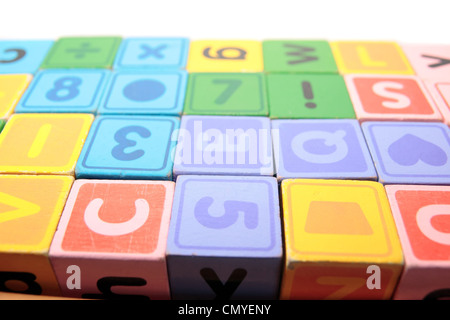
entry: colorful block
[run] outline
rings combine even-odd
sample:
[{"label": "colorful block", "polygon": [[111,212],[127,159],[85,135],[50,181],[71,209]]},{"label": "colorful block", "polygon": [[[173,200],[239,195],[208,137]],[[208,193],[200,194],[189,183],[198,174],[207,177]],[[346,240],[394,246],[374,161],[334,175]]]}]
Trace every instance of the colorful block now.
[{"label": "colorful block", "polygon": [[113,63],[118,49],[122,40],[120,37],[62,37],[55,42],[41,66],[42,69],[57,68],[112,68]]},{"label": "colorful block", "polygon": [[53,46],[53,41],[49,40],[36,40],[24,41],[21,40],[17,41],[0,41],[0,74],[33,74],[38,71],[41,64],[49,50]]},{"label": "colorful block", "polygon": [[391,120],[394,121],[413,120],[418,121],[441,121],[442,117],[438,109],[420,79],[414,76],[407,76],[347,75],[345,79],[354,107],[357,117],[361,121]]},{"label": "colorful block", "polygon": [[6,119],[14,112],[14,108],[26,90],[28,86],[32,79],[32,75],[22,74],[14,74],[10,75],[0,75],[0,119]]},{"label": "colorful block", "polygon": [[[165,253],[167,236],[173,199],[174,183],[169,181],[148,181],[82,180],[75,181],[69,196],[50,250],[50,258],[64,296],[83,298],[108,299],[116,298],[143,299],[170,299]],[[80,277],[78,288],[74,288],[67,270],[73,266],[77,266]]]},{"label": "colorful block", "polygon": [[414,44],[403,44],[402,48],[418,76],[423,79],[433,79],[435,80],[440,79],[446,81],[450,81],[450,45],[436,45]]},{"label": "colorful block", "polygon": [[58,70],[44,70],[39,72],[33,80],[28,89],[17,106],[15,110],[18,113],[95,113],[100,103],[100,99],[103,93],[107,80],[110,75],[110,71],[102,70]]},{"label": "colorful block", "polygon": [[24,293],[38,295],[47,295],[60,296],[60,290],[49,259],[48,254],[54,233],[57,227],[60,216],[74,179],[68,176],[0,175],[0,200],[1,204],[0,225],[0,291]]},{"label": "colorful block", "polygon": [[167,245],[168,268],[172,297],[174,299],[274,299],[278,297],[280,269],[283,256],[277,183],[274,177],[201,176],[180,176],[177,180],[174,201]]},{"label": "colorful block", "polygon": [[405,260],[405,267],[397,289],[394,298],[400,300],[409,300],[428,299],[432,300],[443,299],[448,299],[450,284],[450,241],[448,229],[450,218],[450,186],[408,185],[386,186],[387,192],[403,249]]},{"label": "colorful block", "polygon": [[41,174],[74,175],[75,170],[75,166],[94,117],[89,114],[42,114],[13,114],[5,126],[0,136],[0,173]]},{"label": "colorful block", "polygon": [[425,80],[425,85],[429,93],[435,102],[440,112],[443,117],[443,121],[450,126],[450,81],[438,80]]},{"label": "colorful block", "polygon": [[211,116],[182,116],[173,170],[175,176],[187,174],[250,175],[265,175],[274,176],[273,162],[271,135],[269,118],[261,117]]},{"label": "colorful block", "polygon": [[262,44],[260,41],[246,40],[197,40],[191,42],[187,66],[187,70],[190,72],[262,72],[264,68],[263,61]]},{"label": "colorful block", "polygon": [[175,117],[155,116],[98,116],[94,122],[85,143],[76,167],[76,178],[132,179],[171,179],[173,163],[172,153],[176,145],[177,139],[176,133],[179,127],[179,118]]},{"label": "colorful block", "polygon": [[269,112],[266,95],[265,78],[263,73],[193,73],[189,75],[189,79],[184,111],[184,114],[223,115],[241,115],[268,116]]},{"label": "colorful block", "polygon": [[186,66],[189,47],[189,39],[185,38],[128,38],[123,40],[117,53],[114,65],[114,70],[133,69],[167,69],[182,69]]},{"label": "colorful block", "polygon": [[378,172],[379,181],[385,184],[450,184],[450,131],[448,127],[441,123],[403,122],[367,122],[362,125],[363,131],[376,168]]},{"label": "colorful block", "polygon": [[285,265],[281,289],[281,299],[352,299],[390,299],[393,293],[403,266],[402,252],[395,225],[383,185],[376,182],[340,180],[288,179],[282,181],[281,188],[284,223],[285,245]]},{"label": "colorful block", "polygon": [[175,71],[126,71],[114,72],[108,84],[99,109],[99,114],[147,114],[170,115],[178,115],[182,114],[188,75],[185,71]]},{"label": "colorful block", "polygon": [[263,47],[264,69],[265,72],[289,72],[312,73],[337,73],[338,71],[336,63],[328,41],[320,40],[266,40],[262,42]]},{"label": "colorful block", "polygon": [[268,95],[270,114],[271,119],[284,118],[292,119],[296,118],[333,119],[331,118],[350,119],[356,117],[344,80],[341,75],[324,75],[302,74],[267,74]]},{"label": "colorful block", "polygon": [[344,74],[385,74],[408,75],[413,75],[414,72],[407,58],[402,49],[397,43],[388,41],[334,41],[330,43],[339,71]]},{"label": "colorful block", "polygon": [[276,171],[276,175],[279,180],[287,178],[312,178],[335,179],[354,179],[377,180],[377,175],[363,135],[357,120],[272,120],[272,134]]}]

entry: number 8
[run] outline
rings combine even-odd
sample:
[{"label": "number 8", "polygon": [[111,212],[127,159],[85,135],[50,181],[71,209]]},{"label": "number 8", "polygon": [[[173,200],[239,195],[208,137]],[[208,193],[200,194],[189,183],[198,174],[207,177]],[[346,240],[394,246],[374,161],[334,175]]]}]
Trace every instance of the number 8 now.
[{"label": "number 8", "polygon": [[54,101],[64,101],[72,99],[76,97],[79,93],[78,87],[81,85],[82,81],[79,77],[63,77],[54,82],[54,88],[48,91],[46,95],[47,99]]}]

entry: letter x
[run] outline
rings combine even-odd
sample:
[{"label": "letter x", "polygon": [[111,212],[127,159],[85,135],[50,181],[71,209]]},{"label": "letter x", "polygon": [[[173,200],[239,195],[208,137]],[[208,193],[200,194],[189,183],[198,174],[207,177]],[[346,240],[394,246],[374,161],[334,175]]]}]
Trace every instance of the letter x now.
[{"label": "letter x", "polygon": [[141,44],[140,48],[144,51],[144,52],[137,57],[140,59],[144,59],[150,56],[154,56],[159,59],[165,58],[164,57],[164,55],[159,52],[167,47],[168,46],[164,44],[159,46],[155,48],[150,47],[145,44]]}]

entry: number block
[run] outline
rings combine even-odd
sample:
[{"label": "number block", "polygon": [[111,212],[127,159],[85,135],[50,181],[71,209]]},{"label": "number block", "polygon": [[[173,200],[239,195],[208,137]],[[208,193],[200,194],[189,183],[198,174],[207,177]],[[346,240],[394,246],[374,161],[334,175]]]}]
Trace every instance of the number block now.
[{"label": "number block", "polygon": [[95,116],[88,114],[13,114],[5,126],[0,137],[0,173],[74,175],[76,163],[93,120]]},{"label": "number block", "polygon": [[435,102],[439,110],[443,117],[443,121],[450,127],[450,79],[448,80],[425,80],[424,83],[428,91]]},{"label": "number block", "polygon": [[210,116],[182,116],[173,169],[174,176],[189,174],[247,175],[263,175],[274,176],[273,160],[270,119],[264,117]]},{"label": "number block", "polygon": [[265,80],[263,73],[194,73],[189,76],[188,86],[184,110],[184,114],[213,115],[228,115],[245,116],[249,115],[258,116],[268,116],[269,112],[266,95]]},{"label": "number block", "polygon": [[405,120],[422,121],[442,121],[442,117],[437,107],[424,86],[420,79],[414,76],[405,76],[347,75],[345,78],[357,117],[361,121],[371,121],[382,120],[401,121]]},{"label": "number block", "polygon": [[450,45],[434,45],[412,44],[403,44],[402,48],[410,62],[418,77],[425,79],[435,80],[439,79],[444,80],[449,80],[450,68]]},{"label": "number block", "polygon": [[115,60],[114,67],[115,70],[125,70],[129,69],[136,70],[148,69],[152,70],[157,69],[182,69],[186,66],[189,47],[189,39],[183,38],[127,38],[122,41]]},{"label": "number block", "polygon": [[282,258],[281,231],[278,198],[278,189],[276,179],[271,177],[195,176],[181,176],[177,179],[167,247],[168,271],[173,299],[276,299],[278,295]]},{"label": "number block", "polygon": [[377,175],[361,129],[357,120],[272,120],[272,128],[276,173],[278,179],[293,178],[351,179],[377,180]]},{"label": "number block", "polygon": [[51,243],[73,181],[73,177],[63,176],[0,175],[0,201],[1,205],[0,224],[0,291],[23,293],[39,295],[46,295],[59,296],[61,293],[48,256]]},{"label": "number block", "polygon": [[287,72],[310,73],[338,73],[337,66],[330,46],[328,41],[320,40],[265,40],[262,44],[263,48],[264,72]]},{"label": "number block", "polygon": [[271,119],[283,118],[292,119],[302,118],[323,119],[354,119],[356,116],[343,78],[339,75],[290,74],[267,74],[267,79],[268,95],[270,114]]},{"label": "number block", "polygon": [[178,115],[182,114],[188,74],[184,71],[178,71],[122,71],[114,73],[109,82],[99,109],[99,114],[128,114],[135,115],[139,114]]},{"label": "number block", "polygon": [[352,300],[367,299],[391,299],[403,266],[402,251],[387,197],[383,186],[377,182],[365,181],[297,179],[287,179],[282,181],[281,187],[285,241],[285,253],[286,257],[281,289],[281,299],[333,299],[348,299]]},{"label": "number block", "polygon": [[120,37],[62,37],[56,41],[47,55],[41,66],[42,69],[57,68],[63,69],[66,68],[112,68],[116,54],[122,40]]},{"label": "number block", "polygon": [[245,40],[197,40],[191,42],[187,65],[187,69],[189,73],[198,72],[262,72],[264,69],[262,47],[261,41]]},{"label": "number block", "polygon": [[41,64],[54,42],[50,40],[32,40],[28,41],[0,41],[0,74],[33,74],[37,72]]},{"label": "number block", "polygon": [[16,113],[95,113],[100,103],[100,99],[103,93],[107,80],[110,75],[110,71],[102,70],[58,70],[44,70],[39,72],[33,80],[28,89],[15,109]]},{"label": "number block", "polygon": [[441,123],[399,122],[367,122],[362,124],[362,128],[377,171],[378,171],[379,181],[385,184],[450,184],[450,131],[448,127]]},{"label": "number block", "polygon": [[[75,181],[69,196],[50,250],[50,259],[55,271],[63,296],[82,298],[109,299],[117,298],[126,299],[170,299],[165,253],[168,230],[173,198],[174,183],[170,181],[151,181],[81,180]],[[70,266],[77,266],[79,279],[78,287],[74,287],[77,282],[71,279],[67,271]]]},{"label": "number block", "polygon": [[450,295],[450,241],[448,229],[450,218],[450,186],[410,185],[385,186],[387,192],[403,249],[405,261],[405,267],[393,299],[405,300],[430,299],[447,299]]},{"label": "number block", "polygon": [[179,127],[179,118],[175,117],[153,116],[98,116],[94,121],[76,167],[76,178],[130,179],[171,179],[173,163],[172,154],[177,142],[176,131]]},{"label": "number block", "polygon": [[10,74],[6,75],[0,75],[0,119],[8,119],[13,112],[18,102],[27,88],[32,79],[32,75],[22,74]]}]

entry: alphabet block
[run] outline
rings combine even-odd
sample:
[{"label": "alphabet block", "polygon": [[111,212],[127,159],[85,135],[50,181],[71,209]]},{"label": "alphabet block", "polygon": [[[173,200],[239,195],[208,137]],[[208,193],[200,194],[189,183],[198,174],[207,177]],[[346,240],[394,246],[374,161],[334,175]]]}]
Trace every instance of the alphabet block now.
[{"label": "alphabet block", "polygon": [[425,85],[443,117],[443,121],[450,127],[450,79],[448,80],[425,80]]},{"label": "alphabet block", "polygon": [[33,74],[37,72],[41,64],[54,42],[51,40],[29,40],[25,41],[21,40],[8,41],[0,41],[0,74]]},{"label": "alphabet block", "polygon": [[403,44],[402,48],[410,62],[415,72],[421,79],[434,80],[449,80],[450,68],[450,45],[440,45],[410,44]]},{"label": "alphabet block", "polygon": [[63,296],[82,298],[115,299],[155,299],[162,300],[170,298],[165,255],[167,235],[173,199],[174,182],[168,181],[149,181],[85,180],[81,179],[75,181],[69,196],[50,250],[50,259],[55,271]]},{"label": "alphabet block", "polygon": [[364,299],[391,299],[403,266],[402,252],[395,225],[384,188],[378,182],[362,181],[340,180],[287,179],[282,181],[281,188],[285,241],[285,263],[281,291],[281,299],[349,299],[353,300]]},{"label": "alphabet block", "polygon": [[26,90],[29,84],[32,79],[32,75],[22,74],[15,74],[9,75],[0,75],[0,119],[8,119],[11,114],[13,113],[16,106],[22,95]]}]

